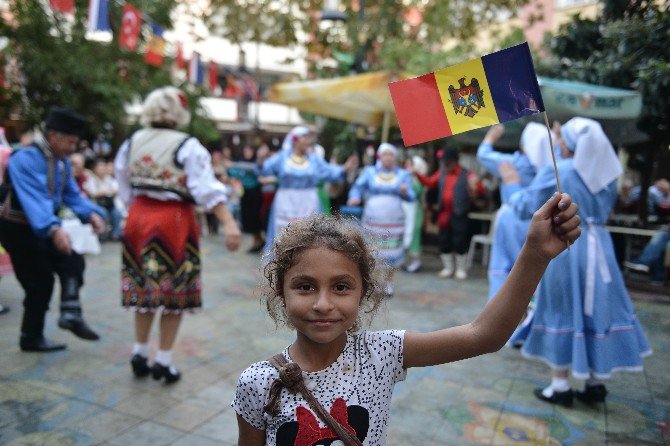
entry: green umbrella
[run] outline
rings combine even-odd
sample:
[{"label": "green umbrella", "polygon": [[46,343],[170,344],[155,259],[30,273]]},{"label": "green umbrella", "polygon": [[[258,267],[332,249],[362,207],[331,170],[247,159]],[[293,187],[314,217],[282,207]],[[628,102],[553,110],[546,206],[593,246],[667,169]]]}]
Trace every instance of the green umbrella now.
[{"label": "green umbrella", "polygon": [[[636,124],[642,110],[642,97],[637,91],[606,87],[579,82],[542,77],[538,77],[544,104],[550,121],[564,122],[573,117],[580,116],[594,119],[600,122],[605,132],[613,143],[617,145],[629,145],[645,141],[649,136],[637,129]],[[502,148],[518,148],[519,137],[526,123],[532,120],[543,123],[543,118],[535,116],[505,123],[506,132],[497,145]],[[462,144],[473,145],[479,144],[488,130],[485,128],[450,137],[449,139]]]}]

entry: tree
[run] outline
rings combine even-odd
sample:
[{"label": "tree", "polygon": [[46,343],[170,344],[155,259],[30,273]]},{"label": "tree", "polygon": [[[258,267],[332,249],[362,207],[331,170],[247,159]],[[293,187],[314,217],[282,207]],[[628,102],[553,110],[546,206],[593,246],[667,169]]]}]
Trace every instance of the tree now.
[{"label": "tree", "polygon": [[[8,37],[7,55],[17,61],[20,72],[20,81],[12,84],[0,111],[6,117],[10,112],[17,112],[29,127],[39,124],[51,105],[69,106],[86,116],[90,122],[90,130],[94,134],[102,130],[105,123],[110,123],[115,131],[116,143],[127,134],[127,117],[126,106],[138,100],[154,88],[172,84],[167,61],[162,68],[146,65],[142,54],[121,49],[118,44],[117,34],[123,7],[110,0],[110,23],[112,27],[112,41],[86,39],[87,0],[76,0],[74,18],[51,11],[41,0],[10,1],[11,21],[0,19],[0,34]],[[134,5],[164,27],[171,26],[170,13],[176,0],[135,0]],[[211,140],[213,125],[202,120],[197,99],[203,93],[199,88],[189,89],[194,118],[191,129],[199,129],[199,137]]]},{"label": "tree", "polygon": [[[543,74],[582,81],[600,85],[638,90],[642,94],[643,110],[637,124],[638,128],[648,134],[650,138],[648,142],[632,148],[638,169],[652,175],[642,175],[642,203],[646,198],[646,190],[649,183],[657,174],[658,160],[668,156],[667,149],[670,142],[670,46],[667,41],[670,30],[670,2],[650,2],[638,0],[604,0],[601,15],[594,20],[574,17],[572,21],[562,26],[557,35],[547,42],[553,57],[539,68]],[[641,206],[643,216],[646,216],[646,206]]]},{"label": "tree", "polygon": [[[301,41],[307,45],[311,72],[323,76],[340,74],[347,69],[351,69],[356,58],[343,56],[344,54],[355,55],[361,49],[371,71],[379,68],[423,72],[461,60],[475,49],[467,41],[483,26],[494,21],[502,14],[513,14],[527,0],[473,0],[468,2],[411,0],[402,2],[395,0],[365,0],[364,14],[360,14],[362,0],[353,0],[346,10],[347,22],[324,26],[319,22],[323,1],[289,0],[281,2],[268,2],[264,0],[211,0],[206,20],[213,34],[218,34],[234,42],[254,41],[274,45],[298,45]],[[339,68],[323,62],[333,58],[341,62]],[[443,49],[450,44],[453,48],[450,52]]]}]

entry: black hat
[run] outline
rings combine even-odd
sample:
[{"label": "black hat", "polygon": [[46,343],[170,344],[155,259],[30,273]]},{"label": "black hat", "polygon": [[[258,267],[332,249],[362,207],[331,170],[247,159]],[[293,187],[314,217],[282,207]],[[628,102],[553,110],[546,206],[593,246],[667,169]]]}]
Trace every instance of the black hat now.
[{"label": "black hat", "polygon": [[47,117],[45,127],[48,130],[54,130],[65,134],[81,136],[84,131],[86,124],[85,118],[77,113],[67,108],[54,106],[50,108]]},{"label": "black hat", "polygon": [[459,152],[456,150],[452,148],[445,148],[442,150],[442,154],[441,158],[443,162],[454,161],[458,162],[459,158]]}]

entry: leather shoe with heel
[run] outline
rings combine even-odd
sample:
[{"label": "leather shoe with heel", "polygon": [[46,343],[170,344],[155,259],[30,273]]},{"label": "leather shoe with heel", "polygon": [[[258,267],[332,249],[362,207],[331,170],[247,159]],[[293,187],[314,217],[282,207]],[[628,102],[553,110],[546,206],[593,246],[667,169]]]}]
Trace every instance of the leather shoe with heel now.
[{"label": "leather shoe with heel", "polygon": [[91,329],[85,322],[80,314],[68,312],[63,312],[59,318],[58,325],[60,328],[69,330],[79,338],[87,340],[97,340],[100,338],[98,334]]},{"label": "leather shoe with heel", "polygon": [[165,366],[156,362],[151,369],[153,379],[156,380],[165,379],[165,384],[170,384],[179,381],[181,376],[180,372],[176,371],[173,374],[170,366]]},{"label": "leather shoe with heel", "polygon": [[139,354],[134,354],[130,362],[134,375],[139,378],[148,376],[152,370],[148,365],[148,358],[145,357]]},{"label": "leather shoe with heel", "polygon": [[56,343],[51,341],[43,336],[37,337],[33,337],[21,336],[19,344],[22,351],[31,352],[43,352],[45,353],[58,351],[66,349],[66,344]]},{"label": "leather shoe with heel", "polygon": [[586,385],[583,391],[575,391],[575,397],[579,400],[587,404],[601,403],[604,402],[607,394],[608,393],[605,386],[601,384],[596,385]]},{"label": "leather shoe with heel", "polygon": [[543,388],[536,388],[534,391],[534,395],[539,399],[543,401],[548,402],[552,404],[557,404],[566,407],[572,407],[573,403],[573,393],[572,388],[566,391],[560,392],[554,391],[551,397],[546,397],[543,393]]}]

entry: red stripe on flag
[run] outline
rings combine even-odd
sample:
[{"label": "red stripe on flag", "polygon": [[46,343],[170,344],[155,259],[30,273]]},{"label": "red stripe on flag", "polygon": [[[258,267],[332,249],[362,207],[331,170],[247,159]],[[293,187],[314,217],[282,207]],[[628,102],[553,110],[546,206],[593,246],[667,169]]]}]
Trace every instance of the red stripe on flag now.
[{"label": "red stripe on flag", "polygon": [[436,139],[451,136],[452,133],[437,86],[434,74],[430,73],[416,78],[390,83],[389,87],[405,146],[410,146]]}]

